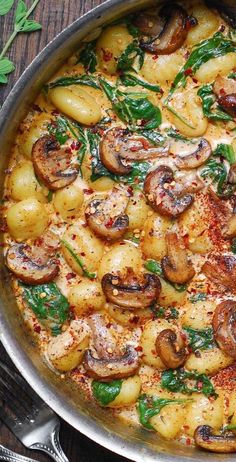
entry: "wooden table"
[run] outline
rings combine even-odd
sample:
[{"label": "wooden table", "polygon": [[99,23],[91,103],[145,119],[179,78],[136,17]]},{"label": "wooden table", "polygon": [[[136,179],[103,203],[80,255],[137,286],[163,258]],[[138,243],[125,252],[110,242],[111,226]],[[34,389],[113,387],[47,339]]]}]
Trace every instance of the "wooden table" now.
[{"label": "wooden table", "polygon": [[[80,16],[92,8],[102,3],[105,0],[41,0],[38,5],[33,17],[42,24],[43,28],[42,32],[35,32],[31,34],[21,34],[16,40],[9,53],[9,58],[13,60],[16,66],[16,71],[9,76],[9,84],[0,86],[0,105],[2,105],[7,96],[14,84],[25,68],[50,40],[64,28]],[[75,430],[62,420],[61,425],[61,442],[64,450],[71,462],[128,462],[128,460],[116,455],[105,449],[99,446]],[[22,446],[5,426],[0,421],[0,443],[15,451],[27,456],[32,457],[42,462],[50,460],[47,456],[39,452],[27,450]],[[14,10],[6,16],[0,19],[0,49],[2,49],[2,45],[10,34],[13,27],[13,16]],[[7,355],[0,344],[0,359],[6,359]],[[28,5],[32,4],[32,0],[25,0]]]}]

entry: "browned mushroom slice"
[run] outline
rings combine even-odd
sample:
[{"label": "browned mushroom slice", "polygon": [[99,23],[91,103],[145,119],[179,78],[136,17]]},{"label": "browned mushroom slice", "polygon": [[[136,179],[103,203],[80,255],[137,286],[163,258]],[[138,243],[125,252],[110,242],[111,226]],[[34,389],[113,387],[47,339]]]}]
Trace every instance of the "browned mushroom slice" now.
[{"label": "browned mushroom slice", "polygon": [[214,337],[219,347],[223,351],[229,356],[236,359],[236,301],[231,300],[227,300],[222,302],[217,306],[213,316],[212,324],[214,333]]},{"label": "browned mushroom slice", "polygon": [[218,98],[218,102],[221,107],[228,113],[233,117],[236,117],[236,93],[232,93],[234,94],[225,95]]},{"label": "browned mushroom slice", "polygon": [[116,345],[115,339],[111,332],[111,329],[107,327],[108,323],[105,318],[104,315],[96,313],[88,318],[88,323],[91,329],[92,333],[93,344],[98,356],[105,358],[110,358],[112,353],[115,351]]},{"label": "browned mushroom slice", "polygon": [[156,348],[157,352],[165,366],[168,368],[174,369],[179,367],[183,365],[186,360],[187,356],[187,352],[183,341],[181,337],[177,338],[176,334],[173,330],[169,329],[165,329],[157,335],[156,344]]},{"label": "browned mushroom slice", "polygon": [[236,164],[232,164],[234,165],[231,165],[228,176],[228,182],[231,184],[236,184]]},{"label": "browned mushroom slice", "polygon": [[182,238],[178,236],[176,232],[170,232],[166,234],[167,254],[162,260],[161,264],[163,272],[166,278],[170,281],[174,283],[182,284],[187,282],[194,277],[195,273],[192,263],[188,259],[187,254],[184,243]]},{"label": "browned mushroom slice", "polygon": [[35,171],[36,174],[49,189],[56,190],[65,187],[74,181],[78,174],[78,170],[71,166],[72,157],[70,149],[65,147],[61,147],[54,136],[49,135],[45,135],[34,143],[32,151],[32,160]]},{"label": "browned mushroom slice", "polygon": [[193,169],[198,167],[207,161],[210,156],[212,152],[211,146],[210,144],[206,139],[202,138],[199,143],[197,148],[194,152],[183,157],[178,156],[176,159],[176,165],[177,165],[179,169]]},{"label": "browned mushroom slice", "polygon": [[144,192],[149,203],[153,208],[156,211],[163,215],[166,215],[172,217],[176,217],[182,213],[192,204],[193,200],[193,196],[189,194],[185,194],[185,190],[183,186],[181,189],[174,180],[173,172],[171,168],[164,165],[160,165],[156,170],[152,171],[146,176],[144,184]]},{"label": "browned mushroom slice", "polygon": [[125,175],[129,173],[132,167],[125,162],[134,160],[138,161],[160,157],[168,154],[168,149],[167,145],[158,147],[154,146],[145,138],[140,135],[136,135],[128,132],[128,131],[118,127],[116,127],[107,131],[102,139],[100,147],[100,155],[101,161],[106,168],[113,173],[121,175]]},{"label": "browned mushroom slice", "polygon": [[151,306],[154,301],[156,301],[159,296],[161,289],[161,284],[159,278],[155,275],[147,273],[143,276],[144,282],[142,285],[135,276],[134,273],[128,275],[122,281],[121,277],[108,273],[102,277],[102,287],[107,300],[112,303],[130,310],[139,309]]},{"label": "browned mushroom slice", "polygon": [[202,268],[202,272],[213,282],[221,285],[229,289],[236,293],[236,257],[229,255],[212,255],[210,259],[204,264]]},{"label": "browned mushroom slice", "polygon": [[124,213],[129,201],[126,191],[122,191],[114,187],[112,191],[105,199],[95,199],[90,202],[86,208],[85,213],[86,220],[90,228],[99,236],[108,240],[115,240],[121,238],[128,228],[129,222],[128,216]]},{"label": "browned mushroom slice", "polygon": [[84,357],[84,361],[83,365],[88,375],[93,378],[101,380],[104,382],[108,382],[117,379],[125,378],[135,374],[139,366],[139,359],[138,354],[135,349],[129,346],[124,354],[124,355],[107,358],[95,358],[92,354],[91,350],[86,350]]},{"label": "browned mushroom slice", "polygon": [[53,280],[57,275],[59,271],[59,267],[57,262],[52,259],[48,259],[47,262],[43,261],[42,262],[42,258],[36,255],[32,254],[32,248],[24,244],[16,244],[9,248],[6,257],[6,262],[9,269],[22,281],[28,284],[35,285],[49,282]]},{"label": "browned mushroom slice", "polygon": [[[170,54],[180,48],[186,39],[188,30],[187,23],[188,16],[185,10],[180,6],[174,3],[163,6],[159,12],[159,16],[153,15],[152,19],[149,24],[155,23],[155,26],[147,27],[150,13],[146,19],[144,14],[135,22],[141,31],[145,34],[140,41],[140,47],[146,51],[157,54]],[[158,34],[153,35],[154,30]]]},{"label": "browned mushroom slice", "polygon": [[209,451],[219,453],[229,453],[236,452],[236,439],[235,435],[231,432],[226,432],[222,434],[217,435],[213,433],[213,428],[207,425],[202,425],[197,427],[194,434],[194,438],[196,445]]},{"label": "browned mushroom slice", "polygon": [[234,28],[236,28],[236,7],[235,0],[205,0],[206,3],[208,7],[216,8],[227,23]]}]

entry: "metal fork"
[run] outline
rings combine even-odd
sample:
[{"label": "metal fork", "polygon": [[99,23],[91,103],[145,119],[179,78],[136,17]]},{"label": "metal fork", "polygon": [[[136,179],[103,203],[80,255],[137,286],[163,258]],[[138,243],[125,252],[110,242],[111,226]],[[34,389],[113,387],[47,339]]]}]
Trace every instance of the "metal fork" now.
[{"label": "metal fork", "polygon": [[0,402],[2,402],[2,406],[0,406],[0,418],[23,444],[30,449],[40,450],[46,453],[57,462],[69,462],[61,447],[59,439],[60,422],[57,416],[31,388],[28,384],[18,373],[11,369],[4,363],[0,360]]},{"label": "metal fork", "polygon": [[36,460],[26,457],[14,452],[7,448],[2,445],[0,445],[0,461],[15,462],[37,462]]}]

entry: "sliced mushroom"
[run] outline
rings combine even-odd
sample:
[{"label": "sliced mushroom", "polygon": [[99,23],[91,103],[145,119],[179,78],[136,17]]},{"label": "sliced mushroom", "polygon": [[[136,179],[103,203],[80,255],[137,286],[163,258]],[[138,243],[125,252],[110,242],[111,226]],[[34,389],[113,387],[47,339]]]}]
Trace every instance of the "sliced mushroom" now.
[{"label": "sliced mushroom", "polygon": [[183,365],[186,360],[187,356],[187,352],[183,341],[180,335],[177,339],[176,333],[171,329],[166,329],[161,331],[157,337],[156,342],[156,350],[162,361],[167,368],[175,369]]},{"label": "sliced mushroom", "polygon": [[231,165],[228,175],[228,182],[231,184],[236,184],[236,164],[232,164],[234,165]]},{"label": "sliced mushroom", "polygon": [[194,433],[194,438],[196,445],[209,451],[219,453],[231,453],[236,451],[236,438],[233,433],[228,431],[224,433],[216,436],[213,432],[213,428],[207,425],[202,425],[197,427]]},{"label": "sliced mushroom", "polygon": [[159,279],[156,275],[147,273],[143,277],[144,283],[141,285],[133,271],[129,271],[124,279],[118,276],[108,273],[102,277],[102,287],[107,300],[110,302],[122,307],[132,310],[144,308],[151,306],[154,301],[156,301],[159,296],[161,289],[161,284]]},{"label": "sliced mushroom", "polygon": [[213,282],[221,285],[229,289],[236,293],[236,257],[229,255],[212,255],[210,259],[204,264],[202,268],[202,272]]},{"label": "sliced mushroom", "polygon": [[32,151],[32,161],[36,174],[49,189],[56,190],[67,186],[75,180],[78,174],[78,170],[71,165],[72,157],[70,148],[61,147],[54,136],[50,135],[45,135],[34,143]]},{"label": "sliced mushroom", "polygon": [[126,231],[129,225],[129,217],[124,213],[128,204],[129,198],[126,191],[115,188],[114,187],[112,191],[105,199],[95,199],[90,202],[86,208],[85,213],[86,220],[90,228],[99,236],[108,240],[115,240],[121,238]]},{"label": "sliced mushroom", "polygon": [[214,333],[214,337],[219,347],[223,351],[229,356],[236,359],[236,301],[232,300],[227,300],[222,302],[217,306],[213,316],[212,324]]},{"label": "sliced mushroom", "polygon": [[227,23],[234,28],[236,28],[236,9],[235,0],[205,0],[207,6],[211,8],[216,8]]},{"label": "sliced mushroom", "polygon": [[104,382],[108,382],[117,379],[125,378],[135,374],[139,366],[139,358],[138,354],[134,348],[130,346],[128,346],[125,351],[124,355],[107,358],[96,358],[92,355],[92,351],[88,350],[85,352],[83,365],[88,375],[93,378],[101,380]]},{"label": "sliced mushroom", "polygon": [[183,157],[179,156],[177,157],[175,162],[179,169],[193,169],[198,167],[207,161],[210,156],[212,152],[211,146],[210,144],[206,139],[202,138],[199,143],[197,148],[194,152]]},{"label": "sliced mushroom", "polygon": [[120,175],[127,175],[133,168],[126,162],[134,160],[138,161],[155,158],[168,155],[168,145],[158,147],[154,146],[144,137],[131,133],[121,128],[117,127],[107,131],[102,140],[100,146],[100,155],[101,161],[106,168],[113,173]]},{"label": "sliced mushroom", "polygon": [[221,96],[218,100],[219,105],[228,113],[233,117],[236,117],[236,93],[233,93],[233,94]]},{"label": "sliced mushroom", "polygon": [[192,263],[188,259],[183,239],[174,232],[170,232],[166,234],[167,254],[162,260],[161,264],[163,272],[166,278],[170,281],[174,283],[182,284],[187,282],[194,277],[195,273]]},{"label": "sliced mushroom", "polygon": [[187,36],[188,30],[187,23],[188,17],[186,11],[179,5],[174,3],[170,3],[162,7],[158,15],[154,13],[151,19],[149,11],[146,17],[145,12],[144,12],[137,16],[135,23],[139,29],[144,35],[140,41],[140,47],[146,51],[157,54],[171,54],[182,46]]},{"label": "sliced mushroom", "polygon": [[189,194],[185,194],[185,189],[178,186],[178,184],[174,180],[173,170],[169,166],[161,165],[156,169],[152,171],[146,176],[144,184],[144,192],[149,203],[153,208],[156,211],[163,215],[166,215],[172,217],[176,217],[182,213],[192,204],[193,200],[193,196]]},{"label": "sliced mushroom", "polygon": [[88,318],[88,324],[92,331],[93,345],[99,357],[110,358],[111,354],[116,350],[116,344],[115,339],[111,332],[111,329],[107,327],[108,324],[105,319],[104,315],[98,313],[93,315]]},{"label": "sliced mushroom", "polygon": [[58,262],[51,258],[46,261],[42,261],[42,258],[34,252],[32,252],[32,248],[30,246],[23,244],[16,244],[9,248],[6,257],[6,263],[9,269],[22,281],[28,284],[35,285],[49,282],[53,280],[58,274],[59,270]]}]

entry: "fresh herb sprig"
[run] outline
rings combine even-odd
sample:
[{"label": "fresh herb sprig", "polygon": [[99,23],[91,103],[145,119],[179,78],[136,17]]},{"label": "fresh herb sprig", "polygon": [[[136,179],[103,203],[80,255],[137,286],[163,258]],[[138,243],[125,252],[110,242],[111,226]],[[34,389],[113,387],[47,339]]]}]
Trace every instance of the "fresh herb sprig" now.
[{"label": "fresh herb sprig", "polygon": [[195,372],[185,370],[181,368],[182,369],[171,369],[167,370],[162,373],[161,382],[161,386],[162,388],[172,392],[180,392],[186,394],[191,394],[195,392],[202,393],[208,396],[218,397],[215,390],[209,378],[204,374],[199,374]]},{"label": "fresh herb sprig", "polygon": [[[0,84],[3,84],[7,83],[8,79],[7,75],[15,70],[14,63],[5,56],[7,52],[11,46],[16,37],[20,33],[27,33],[35,31],[40,30],[42,26],[37,22],[28,18],[36,7],[40,0],[35,0],[28,10],[24,0],[19,0],[18,3],[15,14],[14,25],[14,29],[12,33],[8,39],[0,54]],[[0,5],[2,14],[6,14],[10,9],[13,3],[6,0]]]},{"label": "fresh herb sprig", "polygon": [[0,16],[4,16],[5,15],[9,12],[13,5],[14,1],[15,0],[0,0]]}]

